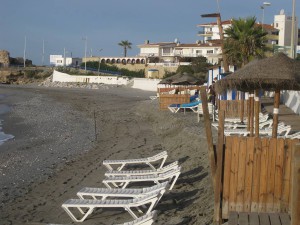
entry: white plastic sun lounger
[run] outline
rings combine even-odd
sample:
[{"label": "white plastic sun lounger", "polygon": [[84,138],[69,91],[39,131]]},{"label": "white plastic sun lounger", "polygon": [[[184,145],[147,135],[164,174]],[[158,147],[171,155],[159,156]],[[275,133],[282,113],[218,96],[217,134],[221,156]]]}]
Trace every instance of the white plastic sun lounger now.
[{"label": "white plastic sun lounger", "polygon": [[109,177],[105,178],[102,182],[109,188],[111,188],[110,184],[114,185],[115,187],[119,187],[123,189],[126,188],[129,183],[138,182],[150,182],[159,183],[162,181],[168,180],[169,184],[173,179],[173,181],[169,189],[171,191],[178,178],[180,174],[180,171],[181,167],[178,167],[178,168],[168,171],[167,172],[155,175],[137,176],[127,176]]},{"label": "white plastic sun lounger", "polygon": [[150,175],[154,175],[162,173],[164,173],[170,170],[175,169],[178,167],[178,161],[176,161],[168,165],[158,169],[154,170],[130,170],[126,171],[124,170],[120,171],[116,170],[112,171],[107,171],[105,174],[106,177],[121,176],[141,176]]},{"label": "white plastic sun lounger", "polygon": [[292,134],[290,134],[286,135],[285,138],[294,139],[300,139],[300,131],[297,132]]},{"label": "white plastic sun lounger", "polygon": [[124,223],[122,224],[115,224],[118,225],[152,225],[152,224],[157,216],[157,211],[155,210],[151,212],[133,221]]},{"label": "white plastic sun lounger", "polygon": [[165,190],[168,185],[168,181],[161,183],[155,185],[151,187],[139,188],[134,188],[124,189],[116,188],[112,189],[108,188],[94,188],[86,187],[81,189],[77,194],[77,196],[81,199],[87,199],[102,200],[114,198],[137,198],[150,194],[154,192]]},{"label": "white plastic sun lounger", "polygon": [[[231,123],[226,123],[225,122],[224,127],[231,129],[234,129],[247,128],[247,124]],[[271,128],[269,127],[271,127],[273,123],[273,119],[270,119],[263,122],[260,122],[259,124],[259,128],[262,129],[265,127]],[[217,123],[215,123],[213,124],[211,125],[215,127],[218,128],[218,124]]]},{"label": "white plastic sun lounger", "polygon": [[115,165],[119,165],[119,166],[116,170],[120,171],[121,170],[127,165],[130,164],[146,164],[150,166],[153,170],[157,169],[150,163],[156,162],[160,160],[162,160],[158,168],[162,168],[166,160],[167,156],[168,156],[166,151],[164,151],[151,157],[145,158],[136,159],[118,160],[105,160],[103,161],[103,165],[106,166],[109,171],[110,171],[114,170],[112,166]]},{"label": "white plastic sun lounger", "polygon": [[[133,213],[133,208],[139,208],[138,212],[143,213],[140,209],[141,205],[145,207],[149,204],[146,214],[150,213],[157,202],[159,197],[158,196],[162,191],[158,191],[142,197],[141,198],[122,200],[119,199],[115,200],[108,200],[74,199],[70,199],[63,203],[62,207],[72,219],[73,221],[78,222],[82,222],[93,212],[95,208],[124,208],[134,219],[138,218],[134,212]],[[80,216],[74,214],[76,212],[75,208],[79,210]],[[87,209],[87,212],[82,211]]]},{"label": "white plastic sun lounger", "polygon": [[[228,129],[224,130],[224,136],[237,135],[246,136],[250,134],[250,131],[248,131],[245,129]],[[291,129],[291,126],[287,125],[284,125],[284,123],[280,123],[279,125],[278,123],[278,128],[277,132],[279,136],[280,135],[285,132],[284,136],[288,135]],[[260,128],[259,133],[261,135],[266,135],[271,136],[272,134],[272,127],[269,128],[261,129]]]}]

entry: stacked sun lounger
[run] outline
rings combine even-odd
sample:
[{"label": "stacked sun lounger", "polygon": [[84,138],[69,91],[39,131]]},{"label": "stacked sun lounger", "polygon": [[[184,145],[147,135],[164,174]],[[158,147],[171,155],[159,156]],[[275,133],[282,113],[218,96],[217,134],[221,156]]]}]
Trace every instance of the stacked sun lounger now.
[{"label": "stacked sun lounger", "polygon": [[[167,157],[167,152],[164,151],[148,158],[120,160],[107,160],[103,161],[103,165],[109,170],[105,174],[106,178],[102,181],[107,188],[96,188],[86,187],[81,189],[77,194],[78,198],[76,199],[70,199],[63,203],[62,207],[74,222],[82,222],[97,208],[122,208],[126,211],[133,217],[133,221],[124,223],[123,225],[150,225],[154,222],[157,212],[152,210],[158,203],[166,191],[172,189],[180,174],[181,167],[179,166],[177,161],[168,165],[164,165]],[[137,181],[140,185],[147,182],[154,182],[154,185],[149,187],[127,188],[128,185],[136,183]],[[133,164],[140,165],[148,165],[149,169],[127,170],[123,170],[123,169]],[[143,216],[138,216],[139,213]]]}]

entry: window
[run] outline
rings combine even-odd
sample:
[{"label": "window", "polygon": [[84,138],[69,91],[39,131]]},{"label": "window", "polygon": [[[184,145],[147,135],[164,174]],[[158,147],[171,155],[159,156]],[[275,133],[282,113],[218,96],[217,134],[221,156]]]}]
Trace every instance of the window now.
[{"label": "window", "polygon": [[276,29],[278,27],[278,23],[276,23],[275,25]]},{"label": "window", "polygon": [[207,54],[213,54],[213,50],[207,50]]}]

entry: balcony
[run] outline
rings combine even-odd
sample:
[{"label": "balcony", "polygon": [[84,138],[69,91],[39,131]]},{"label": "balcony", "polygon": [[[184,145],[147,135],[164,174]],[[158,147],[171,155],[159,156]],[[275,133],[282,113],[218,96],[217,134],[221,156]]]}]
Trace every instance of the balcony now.
[{"label": "balcony", "polygon": [[204,36],[208,37],[209,36],[213,36],[213,32],[211,31],[205,31],[207,32],[203,31],[199,31],[198,34],[198,36]]}]

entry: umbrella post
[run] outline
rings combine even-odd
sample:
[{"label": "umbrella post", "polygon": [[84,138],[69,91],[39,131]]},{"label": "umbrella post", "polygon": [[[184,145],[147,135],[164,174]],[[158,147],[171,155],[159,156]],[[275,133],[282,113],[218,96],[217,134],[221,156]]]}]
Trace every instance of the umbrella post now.
[{"label": "umbrella post", "polygon": [[239,97],[241,101],[240,110],[240,120],[242,124],[244,121],[244,96],[241,91],[240,93],[239,91]]},{"label": "umbrella post", "polygon": [[255,137],[259,137],[259,109],[260,103],[259,94],[259,90],[255,90],[255,98],[254,96],[255,102]]},{"label": "umbrella post", "polygon": [[276,89],[275,92],[274,101],[273,118],[273,122],[272,137],[275,138],[277,137],[278,125],[278,116],[279,112],[280,96],[280,90]]},{"label": "umbrella post", "polygon": [[250,93],[250,99],[249,97],[250,103],[250,116],[249,114],[250,120],[250,136],[253,137],[254,133],[254,93],[252,90]]}]

